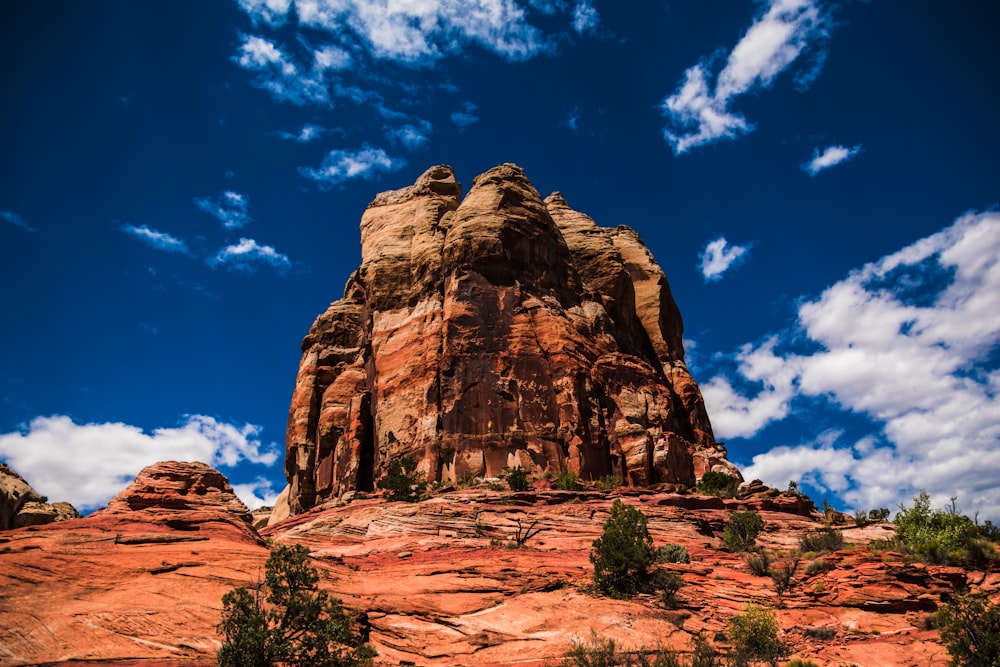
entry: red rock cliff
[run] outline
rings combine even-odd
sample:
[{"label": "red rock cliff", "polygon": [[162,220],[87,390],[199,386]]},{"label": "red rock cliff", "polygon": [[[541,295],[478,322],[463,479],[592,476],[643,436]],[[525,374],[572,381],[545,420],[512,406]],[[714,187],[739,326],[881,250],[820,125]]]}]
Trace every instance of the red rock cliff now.
[{"label": "red rock cliff", "polygon": [[361,220],[362,264],[349,280],[343,297],[317,318],[305,339],[289,415],[286,462],[291,512],[300,512],[349,490],[371,490],[395,457],[411,456],[430,481],[452,482],[468,475],[489,476],[516,465],[534,475],[571,469],[587,480],[617,473],[629,486],[668,483],[693,484],[707,469],[720,468],[739,475],[714,437],[701,394],[684,363],[681,318],[665,276],[637,234],[627,227],[603,228],[570,207],[557,192],[544,201],[518,166],[505,163],[476,178],[464,201],[453,171],[444,165],[428,169],[413,186],[377,195]]}]

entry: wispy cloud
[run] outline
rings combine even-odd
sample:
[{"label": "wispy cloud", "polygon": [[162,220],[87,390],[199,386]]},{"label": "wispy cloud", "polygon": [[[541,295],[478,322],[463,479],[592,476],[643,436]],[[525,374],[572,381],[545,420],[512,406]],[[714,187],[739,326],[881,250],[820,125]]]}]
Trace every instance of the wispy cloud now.
[{"label": "wispy cloud", "polygon": [[319,139],[332,131],[322,126],[311,124],[305,124],[298,133],[291,133],[282,131],[277,133],[280,138],[285,140],[294,141],[298,143],[309,143]]},{"label": "wispy cloud", "polygon": [[249,223],[251,219],[248,213],[249,200],[247,196],[227,189],[217,198],[197,198],[193,200],[197,207],[217,219],[228,230],[238,229]]},{"label": "wispy cloud", "polygon": [[599,14],[589,0],[583,0],[575,5],[573,12],[573,26],[577,33],[583,34],[595,31],[600,22]]},{"label": "wispy cloud", "polygon": [[476,105],[470,102],[465,102],[462,106],[462,110],[451,114],[451,120],[461,131],[473,124],[477,123],[480,119],[475,113],[477,109]]},{"label": "wispy cloud", "polygon": [[716,281],[722,278],[723,274],[746,259],[749,246],[729,245],[725,238],[721,237],[710,241],[706,247],[699,255],[700,262],[699,269],[706,282]]},{"label": "wispy cloud", "polygon": [[386,128],[386,137],[395,144],[399,144],[409,149],[415,149],[425,145],[429,140],[429,135],[432,129],[430,123],[425,121],[418,124],[408,123],[400,127],[394,128]]},{"label": "wispy cloud", "polygon": [[118,422],[77,424],[69,416],[55,415],[48,417],[37,417],[17,431],[0,435],[0,457],[28,479],[37,490],[55,500],[67,500],[78,508],[86,510],[100,507],[127,485],[143,467],[162,460],[203,461],[219,467],[232,468],[242,462],[271,467],[278,459],[279,449],[275,443],[266,444],[260,440],[260,427],[252,424],[240,425],[222,422],[210,416],[190,415],[177,427],[160,428],[148,433],[138,427]]},{"label": "wispy cloud", "polygon": [[314,58],[313,67],[306,69],[295,63],[294,58],[273,41],[257,35],[242,35],[242,43],[233,60],[242,67],[254,74],[254,85],[265,90],[278,100],[288,102],[296,105],[315,104],[329,107],[331,102],[325,74],[328,68],[321,66],[319,58]]},{"label": "wispy cloud", "polygon": [[813,176],[824,170],[842,163],[849,160],[859,153],[862,147],[858,145],[850,148],[838,145],[833,145],[826,148],[822,151],[818,148],[814,149],[813,155],[811,159],[801,165],[803,170]]},{"label": "wispy cloud", "polygon": [[260,265],[268,265],[280,272],[286,270],[291,267],[291,263],[287,255],[278,252],[271,246],[259,244],[255,239],[241,238],[238,243],[226,246],[208,260],[211,266],[221,266],[249,273],[254,273]]},{"label": "wispy cloud", "polygon": [[[712,82],[715,59],[707,59],[689,68],[677,90],[663,101],[662,109],[668,120],[664,135],[676,154],[680,155],[696,147],[723,139],[731,139],[752,130],[753,126],[740,114],[732,110],[731,105],[736,98],[754,89],[769,87],[779,75],[801,56],[822,41],[827,36],[827,20],[817,0],[771,0],[726,58],[725,65]],[[821,57],[814,62],[811,77],[818,75],[818,62],[822,61]],[[809,79],[800,79],[802,85]]]},{"label": "wispy cloud", "polygon": [[366,145],[357,150],[332,150],[324,158],[319,168],[299,168],[300,173],[305,177],[315,181],[323,188],[328,189],[345,181],[356,178],[372,179],[380,172],[393,172],[405,166],[405,160],[391,157],[382,149]]},{"label": "wispy cloud", "polygon": [[38,230],[32,226],[21,216],[15,212],[8,210],[0,210],[0,217],[8,223],[25,231],[32,232],[37,232]]},{"label": "wispy cloud", "polygon": [[145,225],[138,226],[132,225],[125,225],[120,228],[124,232],[146,244],[161,251],[184,254],[190,254],[188,247],[184,241],[167,233],[158,231]]},{"label": "wispy cloud", "polygon": [[[893,506],[925,487],[939,503],[958,492],[965,506],[995,520],[1000,519],[1000,494],[995,471],[1000,469],[1000,373],[993,357],[1000,341],[1000,212],[967,213],[947,228],[854,271],[815,298],[801,302],[794,327],[759,344],[740,348],[735,373],[716,376],[705,385],[705,398],[719,437],[753,437],[769,424],[818,403],[868,417],[876,426],[875,431],[851,442],[842,434],[777,448],[755,457],[745,474],[779,486],[803,476],[824,488],[835,491],[856,507]],[[731,380],[757,385],[756,395],[733,389]],[[825,466],[835,463],[843,473],[831,476]]]},{"label": "wispy cloud", "polygon": [[579,125],[582,115],[579,107],[573,107],[569,112],[565,121],[560,124],[568,128],[573,132],[578,132],[580,128]]}]

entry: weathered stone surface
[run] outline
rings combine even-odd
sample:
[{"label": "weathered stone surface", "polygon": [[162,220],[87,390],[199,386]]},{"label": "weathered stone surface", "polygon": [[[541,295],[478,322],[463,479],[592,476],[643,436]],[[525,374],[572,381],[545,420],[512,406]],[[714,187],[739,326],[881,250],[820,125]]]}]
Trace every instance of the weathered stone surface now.
[{"label": "weathered stone surface", "polygon": [[544,201],[518,166],[505,164],[477,177],[465,199],[450,167],[431,167],[411,187],[378,195],[361,220],[362,264],[349,280],[344,297],[319,316],[303,342],[303,354],[290,407],[286,446],[289,509],[293,515],[353,490],[372,491],[392,460],[411,456],[428,481],[448,484],[469,476],[494,476],[507,467],[520,466],[532,476],[570,470],[589,480],[615,474],[631,485],[691,484],[707,470],[723,469],[740,476],[713,435],[701,395],[684,362],[681,319],[664,275],[636,233],[626,227],[604,228],[570,207],[558,193]]},{"label": "weathered stone surface", "polygon": [[205,463],[166,461],[145,467],[131,484],[111,500],[106,508],[95,514],[116,514],[147,510],[174,511],[183,512],[199,510],[210,510],[230,513],[249,524],[253,521],[250,511],[236,495],[225,476]]},{"label": "weathered stone surface", "polygon": [[5,530],[66,520],[81,516],[70,503],[62,502],[49,503],[29,485],[25,479],[6,465],[0,462],[0,530]]}]

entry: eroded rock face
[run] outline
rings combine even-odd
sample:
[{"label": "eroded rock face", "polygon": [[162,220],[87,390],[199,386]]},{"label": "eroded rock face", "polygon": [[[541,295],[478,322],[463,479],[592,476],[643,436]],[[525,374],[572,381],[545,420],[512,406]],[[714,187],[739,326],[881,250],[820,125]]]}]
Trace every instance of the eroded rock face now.
[{"label": "eroded rock face", "polygon": [[34,525],[40,525],[80,517],[79,513],[70,503],[64,502],[49,503],[45,498],[36,492],[24,478],[5,464],[0,463],[0,531]]},{"label": "eroded rock face", "polygon": [[289,414],[285,459],[292,515],[351,490],[372,490],[392,460],[409,455],[429,481],[452,482],[468,476],[491,476],[516,465],[533,475],[570,470],[589,480],[615,474],[634,487],[660,483],[691,484],[707,470],[720,469],[739,475],[714,437],[699,389],[685,367],[681,318],[664,274],[636,233],[626,227],[604,228],[570,207],[558,192],[544,201],[518,166],[505,164],[477,177],[465,199],[450,167],[431,167],[410,188],[379,194],[361,220],[362,264],[349,280],[344,297],[319,316],[303,342],[303,353]]}]

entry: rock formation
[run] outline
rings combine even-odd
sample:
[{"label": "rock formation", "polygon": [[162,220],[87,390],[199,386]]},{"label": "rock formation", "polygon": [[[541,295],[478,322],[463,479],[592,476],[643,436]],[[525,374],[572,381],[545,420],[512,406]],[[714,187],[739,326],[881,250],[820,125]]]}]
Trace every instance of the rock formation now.
[{"label": "rock formation", "polygon": [[79,513],[70,503],[62,502],[50,503],[33,489],[24,478],[5,464],[0,463],[0,530],[50,523],[80,517]]},{"label": "rock formation", "polygon": [[665,276],[637,234],[627,227],[603,228],[570,207],[558,192],[544,201],[518,166],[503,164],[476,178],[464,201],[453,171],[444,165],[428,169],[413,186],[377,195],[361,220],[362,264],[349,280],[343,297],[317,318],[305,339],[289,415],[285,454],[289,505],[293,515],[351,490],[372,490],[392,460],[409,456],[429,481],[448,484],[469,476],[495,476],[507,467],[519,466],[533,476],[570,470],[589,480],[615,474],[631,487],[665,483],[691,485],[707,470],[718,469],[740,476],[713,435],[701,395],[684,362],[681,318]]}]

